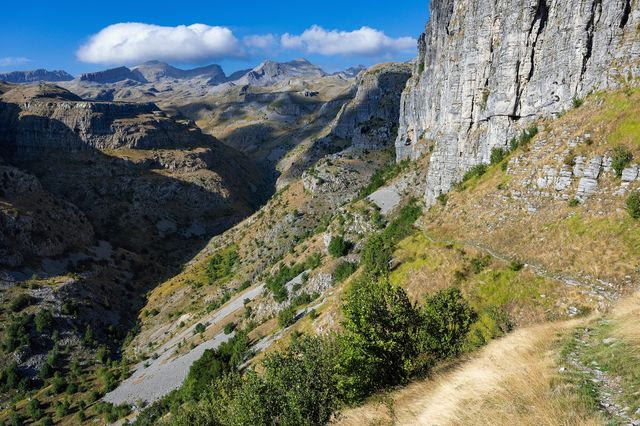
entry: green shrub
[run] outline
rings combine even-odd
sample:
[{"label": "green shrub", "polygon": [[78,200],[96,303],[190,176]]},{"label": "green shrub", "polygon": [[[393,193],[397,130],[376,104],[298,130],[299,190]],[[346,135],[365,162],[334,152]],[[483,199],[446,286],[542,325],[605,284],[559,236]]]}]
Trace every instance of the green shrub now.
[{"label": "green shrub", "polygon": [[4,338],[2,343],[2,347],[5,352],[12,352],[21,347],[29,347],[31,342],[29,332],[29,328],[33,319],[33,315],[26,315],[13,316],[5,329]]},{"label": "green shrub", "polygon": [[291,304],[293,306],[297,307],[309,304],[314,298],[308,293],[304,292],[292,299]]},{"label": "green shrub", "polygon": [[448,199],[448,195],[445,193],[440,193],[437,198],[437,200],[440,204],[440,205],[444,207],[447,205]]},{"label": "green shrub", "polygon": [[632,218],[636,219],[640,219],[640,192],[636,191],[629,195],[626,201],[626,206],[627,210]]},{"label": "green shrub", "polygon": [[534,125],[524,130],[520,136],[511,140],[509,146],[511,151],[517,150],[517,148],[526,146],[539,132],[538,127]]},{"label": "green shrub", "polygon": [[26,405],[26,409],[27,413],[31,418],[34,421],[36,421],[43,417],[43,412],[40,406],[39,400],[35,398],[31,398]]},{"label": "green shrub", "polygon": [[334,283],[341,283],[354,273],[358,266],[354,263],[344,261],[337,265],[334,271]]},{"label": "green shrub", "polygon": [[572,198],[569,202],[569,206],[571,207],[575,207],[579,206],[580,202],[578,199],[574,198]]},{"label": "green shrub", "polygon": [[189,372],[183,386],[180,391],[182,397],[186,400],[196,400],[205,392],[209,385],[231,371],[243,361],[249,347],[248,339],[245,331],[238,331],[234,337],[221,345],[216,349],[207,349],[202,356],[190,367]]},{"label": "green shrub", "polygon": [[214,254],[209,262],[206,272],[211,281],[217,281],[221,279],[229,277],[232,273],[235,265],[239,257],[237,251],[232,248],[219,253]]},{"label": "green shrub", "polygon": [[17,388],[21,380],[22,376],[18,367],[17,362],[13,361],[6,367],[0,371],[0,384],[3,389],[13,390]]},{"label": "green shrub", "polygon": [[466,182],[473,178],[478,177],[480,177],[486,173],[487,169],[487,165],[483,163],[471,167],[463,176],[462,181],[462,182]]},{"label": "green shrub", "polygon": [[371,235],[364,246],[361,255],[361,261],[366,273],[371,276],[379,276],[387,274],[389,269],[389,263],[391,260],[392,251],[385,241],[382,233]]},{"label": "green shrub", "polygon": [[516,272],[521,270],[525,267],[524,263],[518,260],[511,261],[510,268],[511,270]]},{"label": "green shrub", "polygon": [[53,316],[49,310],[39,310],[34,319],[35,328],[38,333],[43,333],[50,330],[53,325],[53,320],[54,322]]},{"label": "green shrub", "polygon": [[612,167],[617,177],[620,178],[622,175],[623,171],[631,162],[633,158],[632,154],[623,146],[618,146],[614,148],[612,156]]},{"label": "green shrub", "polygon": [[53,377],[51,381],[51,386],[52,386],[51,390],[55,396],[56,395],[60,394],[66,389],[67,385],[67,381],[61,376],[59,372],[55,372]]},{"label": "green shrub", "polygon": [[572,102],[573,108],[577,109],[578,108],[579,108],[583,105],[584,101],[583,99],[577,98],[573,98]]},{"label": "green shrub", "polygon": [[508,153],[505,149],[497,147],[493,147],[491,151],[490,162],[492,165],[497,164],[503,161],[506,157]]},{"label": "green shrub", "polygon": [[363,198],[370,195],[380,188],[385,185],[385,183],[399,175],[403,171],[407,169],[409,164],[409,160],[405,160],[398,163],[393,163],[386,165],[375,171],[368,185],[360,191],[360,197]]},{"label": "green shrub", "polygon": [[54,408],[56,415],[58,418],[62,418],[66,416],[69,412],[69,408],[70,406],[71,405],[66,402],[58,401],[54,402]]},{"label": "green shrub", "polygon": [[206,329],[206,327],[205,325],[201,323],[197,323],[194,329],[193,334],[199,334],[203,333]]},{"label": "green shrub", "polygon": [[31,305],[35,302],[35,299],[31,296],[27,294],[21,294],[14,298],[11,302],[9,307],[11,311],[15,312],[19,312]]},{"label": "green shrub", "polygon": [[234,323],[230,323],[226,324],[223,331],[225,335],[228,335],[232,333],[235,329],[235,327],[236,327]]},{"label": "green shrub", "polygon": [[321,258],[319,253],[314,253],[306,259],[304,263],[299,263],[290,267],[285,265],[282,265],[276,274],[269,276],[266,281],[265,287],[272,292],[275,302],[282,303],[288,299],[288,291],[286,287],[287,283],[302,273],[306,270],[311,270],[317,268],[321,262]]},{"label": "green shrub", "polygon": [[459,289],[455,288],[448,288],[426,298],[423,310],[425,325],[423,331],[423,340],[430,354],[439,358],[445,358],[457,355],[460,351],[472,325],[477,320],[477,315],[464,299]]},{"label": "green shrub", "polygon": [[330,241],[328,248],[329,253],[332,257],[337,258],[342,257],[346,255],[350,249],[351,243],[347,241],[341,236],[333,236]]},{"label": "green shrub", "polygon": [[43,417],[39,424],[41,426],[52,426],[54,423],[52,419],[48,414],[47,416]]},{"label": "green shrub", "polygon": [[285,328],[295,323],[295,319],[297,311],[295,306],[291,305],[281,310],[278,314],[278,323],[280,327]]}]

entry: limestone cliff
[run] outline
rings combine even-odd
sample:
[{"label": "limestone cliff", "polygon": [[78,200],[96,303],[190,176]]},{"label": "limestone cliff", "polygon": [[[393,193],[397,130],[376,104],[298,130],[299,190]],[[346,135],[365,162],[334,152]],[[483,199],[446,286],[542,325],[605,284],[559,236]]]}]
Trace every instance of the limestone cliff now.
[{"label": "limestone cliff", "polygon": [[340,138],[352,140],[352,145],[357,148],[383,148],[396,136],[400,96],[403,89],[411,74],[411,68],[409,64],[390,63],[377,66],[360,74],[356,84],[358,88],[354,99],[343,107],[332,128],[332,133]]},{"label": "limestone cliff", "polygon": [[426,202],[431,205],[439,193],[448,191],[467,169],[476,164],[488,161],[492,147],[506,147],[508,141],[536,118],[558,114],[570,108],[574,99],[582,98],[594,91],[637,82],[640,75],[640,8],[637,0],[524,0],[500,0],[493,2],[470,0],[432,0],[430,22],[419,40],[419,54],[412,77],[402,97],[399,132],[396,142],[397,159],[420,157],[429,141],[435,142],[427,180]]}]

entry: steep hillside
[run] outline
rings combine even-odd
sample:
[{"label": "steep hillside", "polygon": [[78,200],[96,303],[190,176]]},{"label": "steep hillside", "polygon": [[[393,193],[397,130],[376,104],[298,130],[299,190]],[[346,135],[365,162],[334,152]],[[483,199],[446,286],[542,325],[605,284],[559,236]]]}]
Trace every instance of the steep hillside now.
[{"label": "steep hillside", "polygon": [[[622,338],[619,329],[627,330],[638,310],[638,297],[626,298],[639,288],[640,223],[626,203],[640,192],[636,159],[640,157],[638,89],[632,88],[587,96],[584,103],[558,119],[538,122],[539,134],[521,137],[513,153],[493,157],[497,161],[485,169],[478,168],[420,219],[420,234],[400,244],[395,256],[399,266],[390,277],[416,296],[431,292],[447,282],[458,282],[469,299],[506,312],[510,327],[525,328],[489,345],[486,349],[455,364],[451,371],[443,369],[437,375],[345,413],[338,424],[389,422],[400,424],[476,424],[479,418],[498,424],[605,424],[613,422],[638,423],[637,375],[632,364],[637,357],[636,342],[629,334]],[[489,256],[505,267],[490,266],[475,279],[471,270],[456,270],[456,257],[446,246]],[[554,320],[591,314],[595,316],[567,323]],[[612,316],[609,312],[621,299],[625,300]],[[551,322],[534,328],[531,324]],[[521,273],[531,274],[527,280]]]},{"label": "steep hillside", "polygon": [[[145,292],[159,281],[176,273],[184,261],[202,248],[211,236],[226,230],[255,210],[270,194],[271,182],[248,158],[204,134],[188,120],[168,116],[152,104],[137,104],[88,102],[57,86],[43,84],[35,86],[3,86],[0,107],[0,141],[2,161],[0,168],[0,283],[2,287],[2,354],[0,358],[3,401],[31,392],[47,394],[48,382],[72,364],[77,366],[69,378],[74,394],[88,393],[99,369],[93,362],[97,352],[99,360],[117,356],[122,341],[135,324],[135,319],[145,300]],[[19,382],[4,383],[8,368]]]}]

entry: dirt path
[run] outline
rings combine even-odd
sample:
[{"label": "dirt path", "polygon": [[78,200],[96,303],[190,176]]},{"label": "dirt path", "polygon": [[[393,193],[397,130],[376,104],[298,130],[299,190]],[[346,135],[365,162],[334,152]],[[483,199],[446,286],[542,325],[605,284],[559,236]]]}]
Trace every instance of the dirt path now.
[{"label": "dirt path", "polygon": [[417,382],[394,393],[389,398],[393,401],[375,405],[370,404],[345,412],[337,424],[352,426],[366,424],[420,425],[438,426],[455,423],[459,412],[471,401],[479,401],[491,394],[500,390],[504,380],[521,374],[524,367],[524,361],[533,355],[543,357],[545,353],[539,353],[539,342],[552,336],[559,331],[568,329],[575,325],[574,320],[562,323],[545,324],[518,330],[500,339],[493,341],[480,351],[470,360],[447,372],[423,381]]}]

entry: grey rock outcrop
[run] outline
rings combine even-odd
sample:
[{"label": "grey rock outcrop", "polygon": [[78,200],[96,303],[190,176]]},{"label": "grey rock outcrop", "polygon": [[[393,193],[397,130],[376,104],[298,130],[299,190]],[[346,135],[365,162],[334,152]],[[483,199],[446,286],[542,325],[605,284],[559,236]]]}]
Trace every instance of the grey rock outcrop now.
[{"label": "grey rock outcrop", "polygon": [[411,65],[399,63],[388,63],[374,67],[358,76],[356,84],[358,88],[354,99],[342,108],[332,128],[332,134],[340,138],[352,140],[352,145],[357,148],[370,149],[377,149],[392,146],[397,133],[397,123],[399,118],[400,98],[402,91],[411,75]]},{"label": "grey rock outcrop", "polygon": [[0,81],[5,81],[11,83],[30,83],[43,81],[50,82],[70,81],[74,79],[74,77],[65,71],[59,70],[50,71],[45,69],[36,69],[38,70],[22,71],[16,71],[5,73],[0,73]]},{"label": "grey rock outcrop", "polygon": [[124,66],[116,68],[90,73],[85,73],[80,76],[80,81],[94,83],[102,84],[115,83],[120,81],[129,80],[140,83],[146,83],[148,82],[141,72],[137,70],[132,70]]},{"label": "grey rock outcrop", "polygon": [[637,2],[629,0],[592,0],[570,1],[532,0],[499,0],[494,3],[464,0],[433,0],[431,4],[430,22],[419,40],[419,53],[412,78],[403,94],[399,131],[396,143],[397,159],[416,158],[423,153],[428,142],[435,142],[428,175],[425,201],[432,205],[439,193],[448,191],[467,169],[481,162],[488,162],[492,147],[503,147],[534,119],[559,113],[571,107],[574,99],[584,97],[592,91],[617,87],[626,82],[635,82],[640,74],[640,37],[637,31],[640,20],[640,9]]}]

